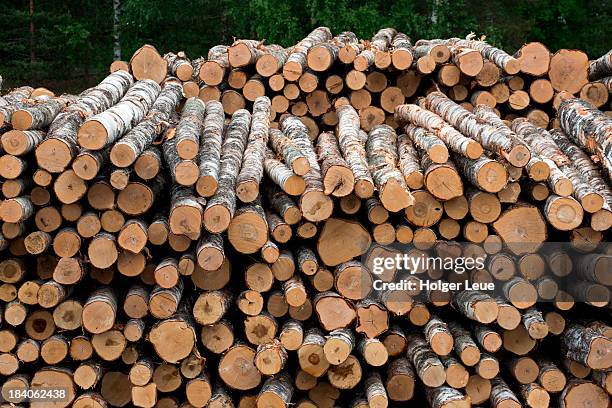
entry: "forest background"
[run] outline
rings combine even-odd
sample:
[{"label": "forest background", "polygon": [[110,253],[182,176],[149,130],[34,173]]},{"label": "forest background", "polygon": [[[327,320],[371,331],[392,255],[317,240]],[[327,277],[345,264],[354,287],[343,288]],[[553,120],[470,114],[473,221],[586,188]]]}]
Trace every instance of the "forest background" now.
[{"label": "forest background", "polygon": [[304,0],[300,1],[266,0],[3,0],[0,9],[0,73],[5,79],[4,89],[22,84],[47,87],[57,92],[74,92],[95,84],[101,79],[114,59],[129,59],[133,52],[144,43],[154,44],[161,53],[184,50],[191,59],[206,54],[208,49],[217,44],[231,44],[234,38],[255,38],[287,46],[294,44],[316,27],[329,26],[334,34],[347,30],[353,31],[361,38],[368,39],[380,28],[391,26],[409,35],[413,41],[423,38],[463,37],[472,32],[512,54],[525,42],[542,41],[553,52],[560,48],[575,48],[584,50],[593,59],[612,48],[610,23],[612,15],[612,2],[607,0],[515,0],[511,1],[495,0],[481,1],[459,0]]}]

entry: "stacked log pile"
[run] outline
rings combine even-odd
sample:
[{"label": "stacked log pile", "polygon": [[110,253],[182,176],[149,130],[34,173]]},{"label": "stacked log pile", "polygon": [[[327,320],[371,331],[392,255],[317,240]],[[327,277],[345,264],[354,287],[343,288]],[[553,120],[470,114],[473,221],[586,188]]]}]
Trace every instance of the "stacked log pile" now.
[{"label": "stacked log pile", "polygon": [[[415,41],[389,27],[363,42],[349,31],[335,35],[322,26],[290,48],[249,39],[212,47],[206,57],[190,60],[183,52],[162,54],[146,44],[127,62],[115,61],[107,78],[76,96],[23,86],[0,96],[0,381],[4,407],[205,407],[325,407],[380,408],[410,404],[433,407],[608,407],[612,392],[611,249],[606,242],[612,222],[612,121],[608,99],[612,88],[612,52],[591,62],[582,51],[560,50],[552,55],[542,43],[527,43],[513,56],[474,37]],[[386,266],[382,275],[374,272],[375,257],[393,257],[399,250],[413,256],[483,257],[483,266],[464,274],[425,267],[404,277],[413,281],[470,282],[470,290],[374,290],[374,280],[392,281],[405,272]],[[61,398],[29,400],[14,390],[62,390]]]}]

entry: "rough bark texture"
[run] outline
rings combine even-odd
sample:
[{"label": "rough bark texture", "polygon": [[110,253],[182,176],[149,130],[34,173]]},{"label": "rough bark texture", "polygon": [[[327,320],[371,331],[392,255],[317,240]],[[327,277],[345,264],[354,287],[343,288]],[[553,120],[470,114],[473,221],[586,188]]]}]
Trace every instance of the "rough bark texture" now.
[{"label": "rough bark texture", "polygon": [[283,135],[281,131],[277,129],[269,129],[269,139],[270,145],[276,154],[282,157],[283,161],[291,167],[296,174],[302,176],[310,170],[310,166],[307,158],[297,145],[295,142]]},{"label": "rough bark texture", "polygon": [[225,117],[223,107],[220,102],[214,101],[210,101],[206,103],[206,116],[203,123],[203,132],[199,150],[199,177],[197,189],[200,195],[206,197],[213,196],[217,189],[220,169],[221,152],[223,140],[224,121]]},{"label": "rough bark texture", "polygon": [[8,93],[0,97],[0,107],[2,107],[16,104],[30,97],[34,89],[29,86],[22,86],[12,90]]},{"label": "rough bark texture", "polygon": [[338,142],[343,155],[353,173],[355,181],[355,193],[362,198],[367,198],[373,194],[373,182],[371,174],[369,170],[364,145],[360,140],[359,133],[359,118],[356,111],[349,105],[344,105],[337,112],[339,121],[337,126]]},{"label": "rough bark texture", "polygon": [[82,125],[77,134],[77,140],[80,146],[86,148],[93,150],[99,150],[114,142],[120,137],[139,123],[145,116],[147,112],[154,102],[161,90],[159,85],[155,82],[151,80],[142,80],[133,85],[118,103],[105,111],[89,118]]},{"label": "rough bark texture", "polygon": [[146,117],[114,144],[111,150],[110,157],[113,164],[119,167],[127,167],[133,164],[143,151],[151,145],[156,138],[167,128],[170,117],[177,107],[182,97],[182,88],[180,82],[170,79],[164,82],[161,92],[151,107]]},{"label": "rough bark texture", "polygon": [[[516,144],[513,139],[506,137],[503,133],[497,132],[495,128],[479,121],[475,115],[454,102],[443,94],[439,92],[434,92],[429,94],[422,104],[429,109],[438,114],[463,133],[474,139],[484,148],[488,150],[499,154],[508,160],[514,165],[524,165],[529,159],[529,152],[524,145]],[[519,157],[513,157],[516,155],[511,154],[515,148],[521,148],[524,150]]]},{"label": "rough bark texture", "polygon": [[333,195],[338,197],[342,197],[352,193],[354,186],[354,176],[351,170],[341,154],[336,136],[334,134],[326,132],[318,136],[317,143],[317,150],[318,158],[321,163],[321,172],[325,189],[324,191],[326,195]]},{"label": "rough bark texture", "polygon": [[[247,142],[251,120],[251,116],[249,112],[245,110],[238,110],[233,115],[227,129],[221,152],[218,186],[214,195],[208,202],[206,208],[204,218],[204,225],[211,232],[218,233],[222,232],[228,227],[236,209],[236,201],[235,188],[238,175],[243,159],[243,155]],[[224,221],[216,220],[215,217],[221,217],[225,216]],[[222,215],[216,215],[217,211],[221,211]]]},{"label": "rough bark texture", "polygon": [[300,177],[295,175],[292,170],[274,156],[274,154],[270,149],[266,149],[266,154],[263,165],[266,175],[286,193],[294,196],[302,194],[305,188],[305,183]]},{"label": "rough bark texture", "polygon": [[310,221],[321,221],[327,219],[331,215],[333,208],[333,201],[323,193],[324,187],[320,167],[311,141],[308,135],[308,129],[297,117],[288,115],[281,121],[280,126],[283,131],[290,139],[294,141],[308,160],[310,169],[303,177],[306,185],[305,190],[300,199],[300,208],[304,217]]},{"label": "rough bark texture", "polygon": [[608,177],[612,177],[612,139],[610,136],[612,133],[612,119],[591,106],[586,102],[579,99],[571,98],[567,98],[561,102],[558,112],[559,121],[562,129],[573,141],[592,154],[596,156]]},{"label": "rough bark texture", "polygon": [[445,163],[448,159],[448,150],[445,144],[440,139],[430,132],[421,127],[410,124],[405,127],[406,134],[415,145],[416,146],[427,153],[431,160],[435,163]]},{"label": "rough bark texture", "polygon": [[521,407],[521,403],[520,403],[518,398],[505,382],[504,380],[499,377],[497,377],[491,380],[491,393],[490,400],[492,405],[496,407],[502,406],[517,407]]},{"label": "rough bark texture", "polygon": [[177,126],[175,135],[177,151],[180,159],[191,160],[197,157],[200,146],[200,136],[203,130],[206,111],[206,104],[201,100],[197,98],[191,98],[185,102],[180,119]]},{"label": "rough bark texture", "polygon": [[40,129],[49,126],[60,112],[68,105],[74,101],[74,97],[67,96],[45,100],[41,100],[31,105],[25,105],[13,112],[11,119],[11,123],[14,129],[25,130]]},{"label": "rough bark texture", "polygon": [[446,144],[450,150],[473,159],[480,157],[482,153],[482,146],[477,142],[464,136],[447,123],[439,116],[434,113],[422,108],[417,105],[408,104],[396,107],[395,113],[395,117],[397,121],[404,124],[408,122],[426,129],[430,131]]},{"label": "rough bark texture", "polygon": [[426,391],[427,400],[432,408],[444,408],[453,406],[461,407],[463,406],[470,407],[469,397],[467,397],[457,390],[447,386],[440,386],[442,387],[431,388],[427,388]]},{"label": "rough bark texture", "polygon": [[85,91],[79,96],[76,102],[72,104],[63,112],[58,115],[50,125],[46,140],[41,143],[36,150],[36,157],[38,165],[49,172],[58,173],[62,171],[69,165],[77,150],[77,139],[78,129],[85,120],[108,109],[119,102],[133,84],[134,80],[130,74],[124,71],[117,71],[107,77],[96,86]]},{"label": "rough bark texture", "polygon": [[413,48],[410,39],[406,34],[402,33],[397,33],[394,37],[391,44],[392,48],[392,52],[391,56],[393,65],[396,69],[405,69],[411,66],[413,59]]},{"label": "rough bark texture", "polygon": [[[612,224],[612,194],[605,163],[610,136],[606,109],[611,76],[587,83],[588,60],[581,51],[561,50],[553,58],[541,43],[525,44],[514,58],[474,37],[412,41],[394,29],[383,29],[364,42],[348,31],[334,37],[322,27],[296,47],[283,48],[255,38],[235,40],[233,45],[212,47],[207,58],[188,59],[183,52],[162,56],[151,46],[140,47],[130,64],[115,60],[105,81],[75,97],[25,87],[0,98],[0,367],[5,405],[92,408],[135,406],[167,408],[216,407],[383,408],[402,405],[448,408],[490,407],[607,407],[612,383],[608,234]],[[54,401],[11,401],[5,393],[16,386],[68,390],[68,398]],[[582,99],[571,98],[560,90],[569,89]]]},{"label": "rough bark texture", "polygon": [[612,50],[600,57],[594,60],[589,62],[588,72],[589,80],[593,81],[607,77],[612,76]]},{"label": "rough bark texture", "polygon": [[306,37],[296,44],[289,55],[283,67],[283,76],[288,80],[293,81],[297,80],[302,73],[307,64],[307,58],[308,50],[317,44],[329,41],[332,37],[331,31],[326,27],[320,27],[315,29]]},{"label": "rough bark texture", "polygon": [[474,35],[468,35],[465,40],[460,40],[458,43],[477,50],[482,54],[483,58],[489,60],[502,69],[509,75],[513,75],[518,73],[520,69],[520,65],[519,61],[502,50],[494,47],[481,40],[477,40],[473,39]]},{"label": "rough bark texture", "polygon": [[423,185],[423,171],[422,173],[418,152],[414,147],[411,138],[406,134],[402,134],[398,136],[398,156],[399,168],[403,175],[407,186],[413,189],[420,189]]},{"label": "rough bark texture", "polygon": [[260,97],[255,102],[253,108],[253,112],[250,131],[244,155],[242,166],[236,182],[236,192],[240,200],[244,202],[251,202],[256,199],[259,193],[259,185],[264,173],[264,168],[263,164],[265,157],[266,146],[268,141],[270,110],[271,112],[271,103],[268,97]]},{"label": "rough bark texture", "polygon": [[493,322],[497,318],[498,310],[495,301],[488,294],[473,290],[465,290],[453,297],[453,306],[469,319],[477,321],[486,324]]},{"label": "rough bark texture", "polygon": [[[596,212],[600,210],[604,203],[604,199],[591,184],[589,186],[589,181],[585,176],[584,169],[571,160],[557,145],[553,140],[551,135],[548,131],[536,127],[527,121],[518,118],[513,121],[513,127],[524,139],[530,146],[534,152],[542,157],[552,160],[556,166],[556,169],[551,169],[551,188],[556,194],[565,195],[563,191],[559,191],[555,187],[560,178],[569,180],[572,188],[570,192],[583,206],[588,212]],[[563,177],[556,171],[557,169],[562,173]]]},{"label": "rough bark texture", "polygon": [[187,58],[184,52],[173,53],[172,52],[165,54],[163,58],[167,61],[168,65],[168,75],[176,77],[182,81],[187,81],[192,78],[193,72],[193,68],[190,61]]},{"label": "rough bark texture", "polygon": [[397,136],[393,128],[387,125],[380,125],[371,129],[366,145],[366,149],[368,157],[368,164],[379,194],[380,200],[388,211],[396,212],[411,205],[414,201],[408,190],[404,178],[397,167],[398,158],[397,151]]},{"label": "rough bark texture", "polygon": [[437,355],[433,352],[427,343],[423,338],[416,336],[407,336],[408,343],[407,356],[411,359],[417,374],[423,383],[430,387],[438,387],[444,383],[445,379],[445,375],[443,366]]},{"label": "rough bark texture", "polygon": [[592,227],[598,231],[610,228],[612,222],[610,215],[612,204],[612,190],[595,164],[591,160],[589,156],[585,153],[575,144],[560,130],[554,130],[549,133],[557,145],[579,171],[581,175],[591,188],[597,191],[604,199],[602,211],[599,215],[600,221],[594,226],[592,222]]},{"label": "rough bark texture", "polygon": [[608,369],[612,363],[611,340],[605,336],[598,330],[576,324],[567,328],[562,336],[562,345],[567,357],[584,365],[596,369]]},{"label": "rough bark texture", "polygon": [[46,133],[44,131],[36,130],[28,130],[22,131],[15,130],[4,133],[1,137],[1,142],[5,152],[17,156],[26,154],[34,150],[37,145],[46,137]]}]

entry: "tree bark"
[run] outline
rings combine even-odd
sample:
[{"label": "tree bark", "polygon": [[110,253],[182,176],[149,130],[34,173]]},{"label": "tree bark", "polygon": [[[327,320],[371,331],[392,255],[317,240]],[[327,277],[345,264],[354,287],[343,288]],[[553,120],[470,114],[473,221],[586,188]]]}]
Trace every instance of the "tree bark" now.
[{"label": "tree bark", "polygon": [[464,136],[448,124],[440,117],[434,113],[415,105],[410,104],[397,106],[395,110],[395,119],[400,123],[404,124],[409,122],[413,124],[424,128],[430,131],[446,144],[452,151],[472,159],[476,159],[482,155],[482,146],[477,142]]},{"label": "tree bark", "polygon": [[154,139],[166,129],[171,115],[177,107],[182,97],[180,83],[175,80],[166,80],[159,95],[151,107],[145,118],[116,142],[112,147],[110,151],[110,158],[112,163],[119,167],[126,167],[131,166],[144,151],[153,143]]},{"label": "tree bark", "polygon": [[154,102],[161,90],[158,84],[151,80],[142,80],[129,89],[120,101],[115,105],[105,111],[98,114],[87,119],[79,129],[77,135],[77,141],[81,147],[93,150],[100,150],[112,143],[132,128],[144,118],[147,112]]},{"label": "tree bark", "polygon": [[270,100],[266,97],[260,97],[254,104],[252,122],[247,145],[244,154],[243,164],[237,178],[236,191],[237,196],[242,202],[249,203],[256,199],[259,194],[259,184],[263,176],[264,172],[265,149],[268,141],[269,121],[271,106]]},{"label": "tree bark", "polygon": [[379,197],[385,208],[392,212],[396,212],[410,206],[414,201],[406,185],[404,178],[396,166],[398,160],[397,149],[397,136],[394,130],[388,125],[381,125],[371,129],[366,145],[366,149],[368,157],[368,164],[377,188],[379,192]]}]

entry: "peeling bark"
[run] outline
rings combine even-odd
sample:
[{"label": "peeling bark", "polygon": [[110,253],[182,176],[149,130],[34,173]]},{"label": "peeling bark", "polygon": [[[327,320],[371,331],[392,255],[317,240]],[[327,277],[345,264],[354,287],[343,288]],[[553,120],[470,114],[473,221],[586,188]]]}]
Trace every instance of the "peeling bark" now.
[{"label": "peeling bark", "polygon": [[133,164],[143,151],[152,144],[156,137],[164,131],[169,125],[170,116],[174,112],[182,98],[182,85],[176,80],[170,79],[165,81],[161,91],[145,118],[122,137],[114,144],[111,150],[110,157],[113,164],[119,167],[127,167]]},{"label": "peeling bark", "polygon": [[329,41],[332,37],[331,31],[326,27],[317,27],[303,39],[294,46],[283,67],[283,76],[290,81],[296,81],[302,74],[304,69],[307,65],[307,54],[309,49],[318,44]]},{"label": "peeling bark", "polygon": [[608,177],[612,177],[612,119],[586,102],[582,100],[574,98],[567,98],[561,102],[558,111],[558,116],[561,128],[572,140],[590,153],[596,156],[600,162]]},{"label": "peeling bark", "polygon": [[199,98],[193,97],[186,101],[182,111],[180,119],[177,125],[175,134],[177,153],[181,159],[192,160],[197,157],[200,147],[200,136],[203,132],[206,109],[206,104]]},{"label": "peeling bark", "polygon": [[503,132],[499,132],[493,127],[478,120],[477,116],[457,104],[440,92],[432,92],[422,101],[421,106],[430,109],[466,135],[468,135],[479,143],[484,148],[500,155],[517,167],[522,167],[527,163],[530,157],[529,151],[523,143],[516,143],[516,139],[507,137]]},{"label": "peeling bark", "polygon": [[38,165],[42,168],[52,173],[62,172],[70,163],[78,148],[77,139],[78,129],[87,118],[105,111],[119,102],[133,84],[133,77],[125,71],[118,71],[108,76],[96,86],[85,91],[79,95],[78,100],[57,116],[49,127],[47,138],[36,149],[36,157]]},{"label": "peeling bark", "polygon": [[284,136],[280,130],[271,128],[269,131],[269,139],[270,145],[276,154],[282,157],[283,161],[292,168],[293,172],[301,176],[305,175],[310,169],[309,163],[307,158],[294,141]]},{"label": "peeling bark", "polygon": [[337,131],[339,146],[346,161],[354,175],[355,183],[355,194],[361,198],[367,198],[373,195],[374,188],[374,183],[368,167],[366,151],[364,147],[365,141],[362,142],[360,135],[360,124],[359,117],[353,107],[349,105],[345,105],[337,109],[338,120]]},{"label": "peeling bark", "polygon": [[271,106],[271,100],[265,96],[257,98],[253,106],[253,112],[250,131],[247,144],[244,153],[242,166],[236,182],[236,194],[241,201],[246,203],[251,202],[256,199],[259,194],[259,185],[262,179],[264,172],[264,167],[265,151],[268,140]]},{"label": "peeling bark", "polygon": [[233,114],[225,134],[225,139],[222,146],[219,170],[219,179],[218,186],[213,197],[209,200],[204,213],[204,225],[210,232],[219,233],[225,231],[234,215],[236,208],[236,201],[235,188],[238,175],[243,159],[243,155],[247,142],[251,120],[251,116],[249,112],[243,109],[237,111]]},{"label": "peeling bark", "polygon": [[217,101],[208,101],[206,104],[206,116],[203,123],[203,133],[199,150],[199,178],[196,187],[197,192],[204,197],[209,197],[214,195],[218,187],[220,169],[220,165],[225,115],[222,104]]},{"label": "peeling bark", "polygon": [[483,151],[481,145],[476,141],[466,137],[455,129],[436,114],[413,104],[407,104],[396,107],[395,112],[395,119],[402,124],[411,123],[426,129],[430,131],[441,140],[453,151],[464,156],[475,159],[481,156]]},{"label": "peeling bark", "polygon": [[100,150],[106,146],[113,143],[120,137],[139,123],[145,116],[159,94],[161,90],[160,86],[154,81],[147,79],[138,82],[131,87],[117,104],[102,112],[87,119],[78,131],[77,136],[77,140],[81,147],[93,150]]},{"label": "peeling bark", "polygon": [[387,210],[396,212],[411,205],[414,201],[407,187],[403,176],[397,168],[398,155],[397,154],[397,136],[393,128],[387,125],[380,125],[375,127],[370,131],[366,145],[369,168],[375,182],[379,195],[381,201]]},{"label": "peeling bark", "polygon": [[311,141],[308,132],[308,128],[295,116],[288,115],[281,120],[280,124],[281,128],[287,137],[294,141],[308,160],[310,169],[303,177],[306,187],[304,192],[300,198],[299,204],[302,214],[307,220],[312,222],[325,220],[330,217],[333,210],[333,202],[329,197],[324,194],[324,187],[320,167]]},{"label": "peeling bark", "polygon": [[181,51],[176,54],[171,52],[164,55],[163,58],[167,61],[168,69],[168,74],[177,78],[182,81],[187,81],[191,79],[194,71],[192,64],[186,56],[184,52]]},{"label": "peeling bark", "polygon": [[354,175],[340,152],[336,136],[328,131],[320,134],[317,140],[317,150],[318,158],[321,163],[321,170],[325,194],[340,197],[346,196],[352,192],[354,187]]}]

